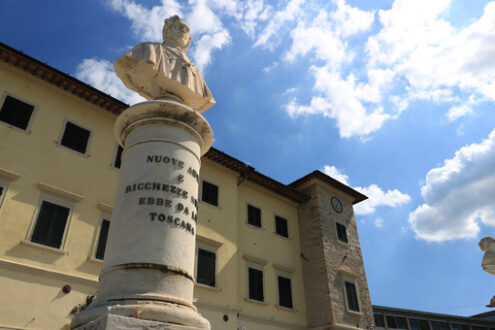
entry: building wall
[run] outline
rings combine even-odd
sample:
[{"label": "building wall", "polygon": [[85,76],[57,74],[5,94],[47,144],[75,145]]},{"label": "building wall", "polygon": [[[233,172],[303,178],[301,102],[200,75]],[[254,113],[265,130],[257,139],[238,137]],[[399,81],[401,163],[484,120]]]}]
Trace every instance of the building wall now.
[{"label": "building wall", "polygon": [[[88,296],[95,295],[101,264],[94,256],[101,220],[110,216],[119,172],[113,165],[117,148],[112,129],[116,115],[0,60],[0,98],[9,95],[36,106],[27,131],[10,126],[0,121],[0,184],[7,187],[4,200],[0,205],[0,293],[0,327],[24,329],[62,329],[70,323],[73,309],[84,305]],[[305,329],[316,324],[315,320],[320,317],[347,323],[350,330],[359,320],[359,327],[368,327],[362,320],[367,311],[360,315],[347,315],[340,282],[334,278],[334,264],[324,259],[343,254],[344,249],[335,244],[331,228],[321,228],[328,207],[325,203],[328,187],[314,186],[306,190],[313,195],[310,203],[298,204],[283,196],[248,180],[240,182],[238,173],[204,157],[200,175],[202,179],[219,187],[218,207],[200,201],[197,232],[197,246],[216,252],[216,287],[211,287],[196,283],[194,301],[202,314],[210,320],[213,329]],[[57,249],[30,242],[30,237],[43,199],[71,208],[71,213],[62,247]],[[67,120],[90,130],[91,134],[86,155],[81,154],[60,145],[64,125]],[[353,213],[345,213],[349,220],[350,250],[349,257],[361,282],[366,282],[358,241]],[[253,265],[263,270],[264,303],[248,300],[247,267]],[[279,307],[277,279],[278,274],[291,279],[293,309]],[[247,224],[247,204],[261,208],[262,229]],[[275,233],[275,215],[287,219],[289,236],[285,238]],[[313,246],[320,251],[318,257],[323,264],[305,262],[306,247]],[[326,305],[318,306],[324,313],[316,317],[313,301],[317,301],[317,290]],[[360,283],[360,298],[363,304],[370,304],[367,287]],[[319,219],[318,232],[306,232],[311,219]],[[312,269],[317,269],[326,276],[313,283]],[[66,285],[71,285],[71,292],[65,295],[61,289]],[[346,201],[346,209],[352,209],[352,202]]]},{"label": "building wall", "polygon": [[[306,294],[312,298],[307,300],[309,326],[318,327],[352,325],[363,328],[373,327],[373,315],[364,267],[352,205],[353,201],[351,197],[317,180],[311,180],[298,188],[310,196],[311,200],[299,209],[299,226],[303,244],[301,250],[305,260],[304,265],[305,286]],[[352,311],[348,307],[346,291],[344,287],[345,280],[356,285],[359,307],[359,311]],[[337,236],[336,221],[344,225],[347,232],[347,242],[340,241]],[[342,202],[342,209],[340,213],[332,207],[331,200],[336,197]]]}]

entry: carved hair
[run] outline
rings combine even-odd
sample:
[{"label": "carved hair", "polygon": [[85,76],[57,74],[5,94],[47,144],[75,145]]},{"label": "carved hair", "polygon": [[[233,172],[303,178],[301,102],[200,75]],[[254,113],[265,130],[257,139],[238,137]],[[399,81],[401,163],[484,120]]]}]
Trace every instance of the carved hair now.
[{"label": "carved hair", "polygon": [[[163,40],[165,41],[167,37],[167,32],[170,27],[179,22],[182,21],[180,17],[177,15],[175,15],[165,19],[163,28],[162,33]],[[193,39],[190,35],[187,43],[183,48],[184,52],[187,52],[188,48],[189,48],[190,44]]]},{"label": "carved hair", "polygon": [[484,238],[480,240],[479,245],[480,249],[484,251],[489,250],[491,250],[495,248],[495,239],[491,237],[487,236],[489,237],[484,237]]}]

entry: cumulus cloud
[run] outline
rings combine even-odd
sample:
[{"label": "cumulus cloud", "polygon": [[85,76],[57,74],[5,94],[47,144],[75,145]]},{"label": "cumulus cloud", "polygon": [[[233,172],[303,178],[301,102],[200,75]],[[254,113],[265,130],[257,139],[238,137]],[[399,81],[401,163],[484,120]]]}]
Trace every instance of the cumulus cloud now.
[{"label": "cumulus cloud", "polygon": [[[433,93],[438,90],[458,89],[461,93],[460,103],[464,103],[475,93],[489,100],[495,100],[495,63],[491,60],[495,54],[495,45],[492,31],[495,29],[495,3],[491,2],[486,5],[482,16],[464,29],[457,29],[441,17],[449,10],[451,0],[441,0],[432,2],[427,0],[396,0],[390,10],[380,10],[378,16],[382,27],[379,33],[369,37],[367,44],[367,49],[370,67],[379,67],[384,66],[392,69],[407,82],[408,89],[403,93],[403,97],[407,98],[409,93],[415,93],[421,98],[417,91],[426,91],[423,99],[427,99],[428,93]],[[449,119],[455,119],[469,112],[468,106],[451,108]]]},{"label": "cumulus cloud", "polygon": [[112,63],[106,60],[91,58],[82,61],[76,68],[76,77],[94,87],[122,101],[132,105],[144,101],[145,99],[133,91],[125,87],[114,71]]},{"label": "cumulus cloud", "polygon": [[176,14],[185,18],[190,25],[193,36],[196,40],[192,44],[192,48],[190,52],[192,58],[197,67],[203,71],[212,61],[212,55],[215,50],[221,49],[230,43],[231,37],[229,32],[222,22],[220,18],[215,12],[212,7],[230,15],[237,15],[238,5],[236,1],[230,0],[218,0],[212,1],[200,0],[190,1],[190,7],[187,11],[183,10],[180,4],[174,0],[162,0],[160,4],[149,8],[143,6],[131,0],[110,0],[109,3],[112,9],[120,13],[132,22],[132,29],[135,35],[141,42],[148,41],[161,41],[163,24],[164,19]]},{"label": "cumulus cloud", "polygon": [[383,219],[381,218],[376,218],[374,224],[377,228],[379,228],[383,227]]},{"label": "cumulus cloud", "polygon": [[333,166],[325,165],[322,171],[327,175],[341,182],[341,183],[348,184],[348,176],[339,171],[335,166]]},{"label": "cumulus cloud", "polygon": [[[495,61],[495,39],[492,32],[495,28],[495,2],[490,2],[486,5],[482,16],[465,27],[459,28],[444,19],[450,8],[451,0],[440,0],[432,2],[428,0],[395,0],[389,10],[366,11],[350,5],[344,0],[334,0],[334,10],[319,9],[312,17],[303,16],[297,19],[297,24],[290,33],[292,43],[289,49],[283,53],[283,59],[290,64],[305,56],[311,64],[309,68],[314,79],[313,96],[307,104],[301,104],[293,96],[284,106],[290,117],[321,115],[335,120],[341,137],[347,138],[357,136],[366,141],[369,135],[382,128],[386,121],[395,119],[414,102],[423,100],[451,104],[446,116],[450,123],[475,111],[475,105],[482,102],[495,101]],[[363,44],[353,42],[350,37],[357,34],[367,35],[367,41]],[[348,127],[347,114],[355,119]],[[470,102],[473,97],[478,99],[477,103]],[[372,29],[376,17],[376,26]]]},{"label": "cumulus cloud", "polygon": [[475,143],[458,150],[453,158],[445,160],[443,166],[435,168],[429,171],[426,177],[425,184],[420,190],[425,203],[409,214],[409,223],[417,238],[434,242],[466,238],[475,238],[480,229],[478,224],[482,223],[489,226],[495,226],[495,205],[492,200],[495,195],[495,130],[493,130],[486,139],[479,143]]},{"label": "cumulus cloud", "polygon": [[[362,193],[368,197],[368,199],[357,204],[354,207],[355,214],[360,215],[364,215],[373,214],[376,210],[376,208],[386,206],[395,208],[404,205],[410,201],[410,196],[402,193],[396,189],[384,191],[378,186],[375,183],[367,187],[354,187],[354,189]],[[335,166],[325,165],[321,171],[335,179],[345,184],[349,185],[349,177],[336,168]],[[378,219],[374,222],[377,227],[381,227],[383,224],[383,219]]]},{"label": "cumulus cloud", "polygon": [[402,193],[396,189],[384,191],[378,186],[374,184],[367,187],[355,187],[356,190],[362,193],[368,197],[368,199],[360,203],[355,206],[355,214],[362,215],[371,214],[375,212],[377,207],[385,206],[392,207],[398,207],[404,205],[410,201],[410,196]]},{"label": "cumulus cloud", "polygon": [[283,9],[275,12],[273,16],[270,19],[267,25],[262,30],[259,34],[255,43],[254,46],[260,46],[272,49],[278,44],[278,40],[273,40],[277,33],[283,26],[286,23],[292,21],[296,19],[297,15],[301,13],[301,6],[306,0],[290,0],[286,7]]}]

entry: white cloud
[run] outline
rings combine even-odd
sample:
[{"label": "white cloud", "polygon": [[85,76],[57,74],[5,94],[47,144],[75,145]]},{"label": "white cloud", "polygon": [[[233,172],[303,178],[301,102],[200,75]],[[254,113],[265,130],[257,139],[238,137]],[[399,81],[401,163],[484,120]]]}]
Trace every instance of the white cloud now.
[{"label": "white cloud", "polygon": [[457,119],[473,112],[472,107],[467,104],[461,104],[463,105],[456,106],[452,106],[449,110],[446,115],[449,121],[454,121]]},{"label": "white cloud", "polygon": [[339,73],[333,72],[327,67],[319,67],[312,66],[311,71],[316,79],[314,90],[321,92],[322,96],[313,96],[309,105],[302,105],[298,104],[297,99],[293,98],[286,106],[286,110],[290,116],[294,118],[301,115],[306,115],[319,114],[336,120],[340,136],[344,138],[348,138],[352,136],[361,136],[365,137],[380,128],[386,120],[390,118],[389,114],[384,113],[383,108],[378,106],[371,110],[367,109],[360,98],[364,94],[362,90],[364,88],[361,84],[357,89],[355,82],[355,78],[351,73],[346,79],[342,79]]},{"label": "white cloud", "polygon": [[383,227],[383,222],[384,222],[382,218],[376,218],[374,224],[377,228],[379,228]]},{"label": "white cloud", "polygon": [[132,21],[132,29],[135,35],[142,41],[161,41],[162,37],[162,30],[164,19],[174,15],[182,16],[181,6],[176,0],[161,0],[161,5],[155,6],[149,9],[131,0],[109,0],[110,7]]},{"label": "white cloud", "polygon": [[378,185],[373,184],[368,187],[355,187],[356,190],[362,193],[368,197],[368,199],[360,203],[355,206],[355,213],[359,215],[371,214],[375,212],[377,207],[385,206],[392,207],[398,207],[404,205],[410,201],[410,196],[402,193],[398,189],[388,190],[385,193]]},{"label": "white cloud", "polygon": [[[463,28],[457,28],[443,18],[450,8],[451,0],[395,0],[391,8],[387,10],[365,11],[347,4],[345,0],[334,0],[335,7],[333,11],[317,10],[312,19],[308,13],[297,18],[297,25],[291,30],[292,45],[283,54],[283,59],[290,64],[305,56],[311,63],[310,70],[314,79],[313,94],[308,104],[299,104],[294,96],[284,107],[292,118],[302,115],[322,115],[335,120],[341,137],[357,136],[364,140],[368,139],[370,134],[382,128],[386,121],[395,119],[414,102],[424,100],[439,104],[454,103],[445,115],[450,122],[475,111],[477,103],[495,100],[495,38],[493,34],[495,27],[495,2],[490,2],[486,5],[482,16]],[[349,36],[368,33],[368,38],[363,48],[359,42],[354,42]],[[375,15],[380,26],[378,30],[371,30]],[[349,125],[348,117],[355,118]],[[472,102],[473,97],[479,101]]]},{"label": "white cloud", "polygon": [[274,62],[270,65],[264,68],[263,69],[264,72],[267,73],[271,72],[274,69],[278,67],[279,63],[276,61]]},{"label": "white cloud", "polygon": [[212,62],[212,55],[215,50],[221,49],[230,43],[231,38],[229,32],[222,23],[220,18],[210,6],[215,6],[215,9],[221,10],[231,15],[237,15],[238,5],[236,1],[230,0],[216,0],[212,1],[200,0],[191,0],[188,11],[183,11],[181,6],[176,0],[161,0],[161,4],[151,8],[147,8],[130,0],[109,0],[110,7],[132,21],[132,28],[135,35],[141,41],[162,41],[162,31],[164,19],[176,14],[185,18],[190,25],[193,36],[197,39],[192,42],[192,47],[190,51],[193,61],[200,70],[204,70],[206,66]]},{"label": "white cloud", "polygon": [[458,150],[453,158],[445,160],[443,166],[435,168],[429,171],[426,177],[425,184],[420,190],[425,203],[409,214],[409,222],[417,238],[429,241],[438,242],[449,240],[475,237],[479,231],[479,223],[495,227],[495,205],[493,201],[495,194],[495,130],[493,130],[488,138],[479,143],[472,144]]},{"label": "white cloud", "polygon": [[91,58],[82,61],[77,67],[75,76],[79,79],[100,90],[118,99],[131,105],[144,101],[145,99],[133,91],[125,87],[114,71],[113,66],[109,61]]},{"label": "white cloud", "polygon": [[[364,215],[373,214],[376,210],[376,208],[386,206],[395,208],[404,205],[410,201],[410,196],[402,193],[396,189],[384,191],[378,186],[375,183],[367,187],[354,187],[354,189],[362,193],[368,197],[368,199],[357,204],[354,207],[355,214],[360,215]],[[349,177],[336,168],[335,166],[325,165],[322,170],[325,174],[349,186]],[[384,224],[382,219],[376,219],[380,224]]]},{"label": "white cloud", "polygon": [[346,37],[359,33],[366,31],[369,29],[374,20],[375,13],[371,12],[363,11],[355,7],[351,7],[351,6],[345,3],[345,0],[336,0],[337,7],[336,11],[332,13],[332,17],[335,25],[336,25],[335,30],[339,35]]},{"label": "white cloud", "polygon": [[341,183],[348,184],[348,176],[342,173],[334,166],[325,165],[323,169],[323,172],[327,175],[341,182]]},{"label": "white cloud", "polygon": [[273,38],[285,23],[295,20],[297,16],[297,14],[301,14],[302,11],[300,7],[306,0],[290,0],[286,7],[282,10],[275,12],[269,21],[266,27],[260,32],[254,45],[255,46],[262,46],[267,48],[272,49],[278,44],[278,41],[272,41]]},{"label": "white cloud", "polygon": [[196,45],[192,51],[192,56],[195,60],[195,64],[199,69],[200,71],[204,71],[206,66],[211,63],[212,59],[212,53],[214,49],[222,49],[226,45],[230,43],[230,36],[227,30],[222,30],[212,35],[207,34],[203,35],[200,39],[196,41]]}]

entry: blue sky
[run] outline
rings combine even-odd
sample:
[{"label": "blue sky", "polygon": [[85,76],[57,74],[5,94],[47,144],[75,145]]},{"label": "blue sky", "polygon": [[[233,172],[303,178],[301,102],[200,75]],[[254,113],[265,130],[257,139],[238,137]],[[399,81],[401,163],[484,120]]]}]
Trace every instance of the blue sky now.
[{"label": "blue sky", "polygon": [[493,234],[495,223],[495,117],[493,110],[495,98],[495,2],[476,0],[384,0],[377,1],[339,0],[203,0],[183,2],[178,0],[38,1],[3,0],[0,4],[0,41],[74,76],[130,104],[140,101],[139,96],[125,89],[113,72],[112,62],[136,44],[146,41],[160,41],[163,19],[177,13],[190,24],[194,40],[188,55],[201,70],[217,102],[205,115],[214,130],[215,147],[253,166],[259,171],[284,183],[289,183],[314,170],[319,169],[371,197],[355,209],[371,295],[373,304],[463,315],[470,315],[486,311],[485,306],[494,294],[495,279],[480,268],[482,253],[477,244],[480,238]]}]

